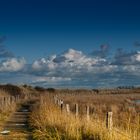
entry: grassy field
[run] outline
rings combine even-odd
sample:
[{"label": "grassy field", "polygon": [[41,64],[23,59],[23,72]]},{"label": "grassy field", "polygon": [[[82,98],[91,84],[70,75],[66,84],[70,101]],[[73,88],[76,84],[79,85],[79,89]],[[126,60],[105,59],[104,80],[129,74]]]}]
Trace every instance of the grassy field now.
[{"label": "grassy field", "polygon": [[[34,139],[39,140],[139,140],[140,138],[139,134],[140,130],[140,125],[139,106],[134,104],[131,100],[134,99],[140,99],[140,95],[135,89],[135,92],[131,93],[133,91],[125,92],[129,90],[125,90],[121,94],[120,90],[119,93],[96,93],[91,91],[85,90],[56,90],[52,92],[47,92],[42,96],[31,117],[31,123],[34,129]],[[113,112],[113,127],[111,131],[106,128],[106,114],[109,110]],[[61,111],[60,106],[54,104],[53,96],[57,96],[60,99],[64,101],[63,111]],[[87,121],[86,112],[86,108],[87,104],[90,108],[90,120]],[[78,103],[79,109],[79,115],[75,118],[75,104]],[[69,104],[71,113],[67,114],[65,106],[67,104]]]},{"label": "grassy field", "polygon": [[[33,131],[33,139],[36,140],[140,140],[140,105],[135,103],[134,100],[140,100],[140,88],[124,89],[97,89],[89,90],[81,89],[75,90],[61,89],[54,89],[50,88],[48,89],[44,89],[40,87],[33,87],[26,85],[21,86],[5,85],[0,85],[0,99],[4,97],[13,96],[18,95],[25,100],[35,98],[38,100],[31,109],[30,121],[30,125]],[[0,105],[0,122],[1,126],[10,115],[10,114],[14,112],[18,105],[15,101],[14,103],[3,107]],[[112,121],[114,126],[108,129],[106,123],[107,117],[106,113],[111,111],[113,114]],[[63,109],[55,102],[54,97],[58,97],[56,98],[63,101]],[[75,104],[78,104],[78,114],[76,117],[75,110]],[[68,104],[70,108],[70,114],[66,110],[66,104]],[[87,118],[87,105],[89,108],[89,118]]]}]

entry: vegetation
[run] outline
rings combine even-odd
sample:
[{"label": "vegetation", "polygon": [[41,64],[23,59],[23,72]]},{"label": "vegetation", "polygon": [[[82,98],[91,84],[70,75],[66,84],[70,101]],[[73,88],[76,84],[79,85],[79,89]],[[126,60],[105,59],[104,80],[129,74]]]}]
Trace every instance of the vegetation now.
[{"label": "vegetation", "polygon": [[[50,88],[46,89],[41,87],[32,87],[28,85],[18,86],[7,84],[9,85],[0,85],[0,101],[7,97],[11,96],[15,96],[19,95],[21,99],[30,101],[34,98],[36,100],[36,104],[30,109],[32,112],[30,118],[30,124],[33,129],[33,139],[38,140],[140,140],[140,118],[139,114],[140,110],[140,105],[135,103],[134,100],[140,99],[140,88],[128,88],[106,89],[91,89],[93,90],[79,89],[72,90],[66,89],[58,89]],[[17,103],[13,102],[2,107],[2,101],[0,107],[0,124],[3,124],[6,119],[14,112],[17,107]],[[113,126],[111,130],[106,127],[106,114],[109,110],[113,112]],[[60,99],[64,102],[63,109],[62,111],[59,103],[59,106],[54,100],[54,96]],[[79,110],[78,116],[75,115],[75,104],[78,104]],[[87,105],[89,108],[89,113],[90,119],[87,119],[86,113],[86,109]],[[66,110],[66,104],[69,104],[70,108],[70,114]]]},{"label": "vegetation", "polygon": [[[29,86],[17,86],[9,84],[5,85],[0,85],[0,127],[1,125],[0,130],[2,129],[3,125],[5,122],[14,111],[18,108],[21,103],[19,103],[19,102],[15,100],[18,96],[22,99],[30,97],[30,95],[38,96],[38,92],[33,88]],[[19,101],[22,102],[22,101],[23,100]]]},{"label": "vegetation", "polygon": [[87,120],[87,119],[86,115],[79,115],[77,118],[74,113],[72,113],[68,115],[66,111],[65,110],[61,111],[59,106],[55,105],[51,97],[47,95],[41,98],[37,108],[37,105],[31,115],[31,124],[34,129],[34,139],[37,140],[133,140],[139,137],[138,133],[140,130],[140,124],[137,124],[136,128],[132,128],[131,125],[130,121],[126,123],[128,124],[126,125],[117,125],[117,121],[114,125],[113,129],[110,132],[106,127],[105,123],[106,125],[105,119],[102,119],[98,116],[96,117],[93,115],[90,116],[90,120]]},{"label": "vegetation", "polygon": [[[4,122],[9,116],[14,110],[15,112],[16,107],[16,103],[14,102],[13,102],[9,104],[4,104],[3,99],[4,101],[4,96],[5,98],[9,96],[9,93],[3,90],[0,90],[0,126],[4,123]],[[0,128],[1,130],[2,128],[1,126]]]}]

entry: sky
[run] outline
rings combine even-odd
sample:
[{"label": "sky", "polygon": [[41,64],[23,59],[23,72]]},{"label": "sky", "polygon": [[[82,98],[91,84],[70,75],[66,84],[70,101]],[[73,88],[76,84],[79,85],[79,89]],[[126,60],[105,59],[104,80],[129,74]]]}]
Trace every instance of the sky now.
[{"label": "sky", "polygon": [[104,88],[130,85],[139,86],[140,84],[140,13],[139,9],[140,5],[140,1],[136,0],[66,0],[1,0],[0,3],[0,83],[25,84],[30,84],[36,86],[63,88]]}]

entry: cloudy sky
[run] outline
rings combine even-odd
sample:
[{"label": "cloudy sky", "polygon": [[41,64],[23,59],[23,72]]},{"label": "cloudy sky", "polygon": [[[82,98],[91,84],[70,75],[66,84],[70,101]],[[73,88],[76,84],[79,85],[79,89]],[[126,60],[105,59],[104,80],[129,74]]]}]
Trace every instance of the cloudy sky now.
[{"label": "cloudy sky", "polygon": [[47,87],[65,87],[63,88],[71,87],[76,88],[112,87],[128,85],[133,85],[140,86],[140,10],[139,12],[140,2],[136,0],[70,0],[4,0],[0,2],[0,83],[27,84],[37,85]]}]

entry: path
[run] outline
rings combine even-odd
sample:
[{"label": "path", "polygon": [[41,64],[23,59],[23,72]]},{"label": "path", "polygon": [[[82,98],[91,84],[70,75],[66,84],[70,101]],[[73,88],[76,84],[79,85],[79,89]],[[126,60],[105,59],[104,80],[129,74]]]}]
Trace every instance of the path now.
[{"label": "path", "polygon": [[4,128],[3,130],[6,131],[10,131],[9,134],[5,135],[0,134],[0,140],[32,140],[32,136],[31,129],[29,127],[29,122],[28,124],[29,119],[30,111],[31,113],[31,109],[32,105],[36,102],[30,101],[22,103],[17,111],[13,113],[7,122],[5,123]]}]

